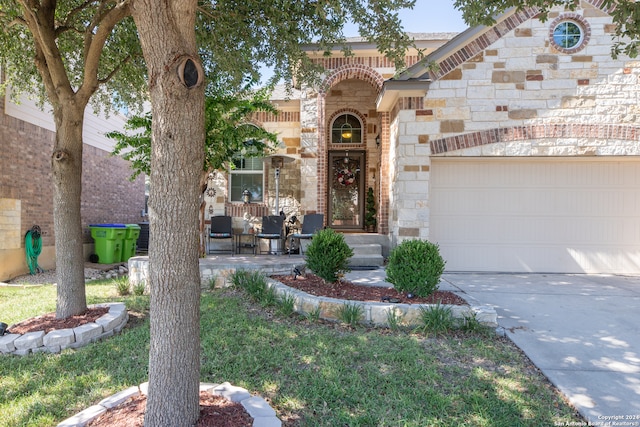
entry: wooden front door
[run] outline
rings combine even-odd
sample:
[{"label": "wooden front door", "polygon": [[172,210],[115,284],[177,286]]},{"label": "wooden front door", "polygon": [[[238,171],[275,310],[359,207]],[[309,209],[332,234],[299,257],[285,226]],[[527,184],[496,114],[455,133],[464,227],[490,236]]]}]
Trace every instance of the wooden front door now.
[{"label": "wooden front door", "polygon": [[363,229],[364,209],[364,173],[366,169],[364,151],[339,150],[339,151],[329,151],[328,195],[328,225],[334,229],[353,230],[359,231]]}]

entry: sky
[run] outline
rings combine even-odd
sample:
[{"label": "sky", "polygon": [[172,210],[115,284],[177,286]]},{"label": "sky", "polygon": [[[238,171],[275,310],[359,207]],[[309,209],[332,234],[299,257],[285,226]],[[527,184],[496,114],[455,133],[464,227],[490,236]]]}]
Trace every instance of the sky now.
[{"label": "sky", "polygon": [[[416,0],[416,4],[413,9],[404,9],[398,12],[405,31],[411,33],[461,32],[469,28],[462,19],[462,13],[453,7],[454,0]],[[360,35],[357,32],[357,27],[353,25],[349,25],[345,27],[345,37],[355,37]],[[272,74],[268,68],[261,68],[264,83]]]},{"label": "sky", "polygon": [[[416,0],[416,4],[413,9],[404,9],[398,12],[406,32],[422,33],[443,32],[460,32],[466,30],[468,26],[463,22],[461,12],[453,7],[454,0]],[[346,37],[358,36],[356,27],[346,27],[345,32]]]}]

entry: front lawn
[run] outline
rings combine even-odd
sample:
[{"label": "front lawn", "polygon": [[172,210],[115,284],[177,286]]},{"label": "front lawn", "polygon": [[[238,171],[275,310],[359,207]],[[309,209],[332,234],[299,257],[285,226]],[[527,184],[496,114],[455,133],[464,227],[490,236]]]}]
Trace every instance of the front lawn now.
[{"label": "front lawn", "polygon": [[[565,425],[582,420],[519,350],[506,339],[480,332],[430,336],[407,331],[353,327],[279,315],[275,309],[266,310],[239,291],[227,289],[203,293],[201,302],[202,382],[229,382],[267,399],[285,426],[535,426]],[[130,311],[129,324],[121,334],[78,350],[67,350],[60,354],[35,354],[24,357],[0,355],[0,426],[51,426],[114,393],[147,380],[149,339],[148,296],[118,296],[114,281],[87,285],[88,302],[124,301]],[[55,310],[55,290],[53,286],[0,288],[0,320],[9,324]]]}]

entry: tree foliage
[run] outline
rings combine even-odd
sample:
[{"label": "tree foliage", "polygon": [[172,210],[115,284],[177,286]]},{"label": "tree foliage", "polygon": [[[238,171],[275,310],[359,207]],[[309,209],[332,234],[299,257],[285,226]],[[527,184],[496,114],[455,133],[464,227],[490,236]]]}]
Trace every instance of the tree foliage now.
[{"label": "tree foliage", "polygon": [[[343,28],[350,21],[357,25],[363,38],[377,45],[382,53],[394,60],[398,68],[403,68],[406,49],[414,43],[404,32],[396,10],[413,7],[416,0],[334,0],[321,2],[292,0],[218,0],[198,2],[196,29],[201,58],[208,71],[225,76],[225,84],[237,86],[250,80],[259,82],[260,70],[256,63],[272,68],[274,81],[283,78],[287,81],[313,81],[320,70],[307,56],[310,47],[326,54],[336,45],[342,46],[345,40]],[[81,0],[51,1],[0,0],[0,56],[5,76],[3,87],[11,86],[13,94],[27,92],[53,104],[52,94],[45,90],[42,74],[37,65],[40,55],[34,41],[34,34],[47,40],[45,51],[61,59],[61,65],[54,71],[68,75],[70,88],[87,91],[95,108],[139,107],[145,98],[146,70],[135,24],[130,16],[130,8],[137,0],[118,1],[110,0],[85,1]],[[27,25],[30,16],[44,9],[49,32],[35,31]],[[44,60],[44,68],[53,64]]]},{"label": "tree foliage", "polygon": [[[23,92],[39,95],[51,104],[56,126],[56,138],[52,156],[54,191],[53,203],[58,281],[58,317],[81,313],[86,307],[82,255],[81,193],[83,113],[89,101],[104,108],[133,107],[148,97],[155,120],[151,124],[151,160],[150,231],[154,238],[150,243],[151,285],[151,332],[148,400],[145,426],[194,425],[198,415],[199,343],[199,298],[200,294],[197,229],[200,167],[204,167],[204,88],[199,78],[195,85],[185,85],[179,66],[186,63],[226,75],[230,85],[238,85],[246,79],[257,80],[256,64],[263,63],[273,68],[275,78],[309,80],[317,69],[309,58],[305,47],[314,42],[323,52],[344,41],[342,28],[349,19],[357,23],[366,39],[374,43],[401,68],[405,51],[413,42],[402,33],[396,9],[413,5],[415,0],[328,0],[322,1],[278,0],[72,0],[0,0],[0,63],[3,67],[4,81],[16,94]],[[60,301],[76,299],[76,305],[60,311]],[[166,334],[167,324],[185,333]]]},{"label": "tree foliage", "polygon": [[368,41],[376,44],[381,52],[393,60],[399,69],[403,68],[406,49],[413,45],[413,40],[405,35],[396,10],[414,7],[415,0],[340,0],[318,1],[283,0],[250,0],[239,2],[235,0],[217,0],[200,3],[197,28],[203,60],[207,65],[229,73],[237,83],[248,76],[258,81],[259,71],[255,64],[260,63],[272,68],[274,82],[283,77],[285,82],[298,81],[313,82],[321,69],[308,57],[308,51],[312,49],[328,54],[332,48],[345,42],[343,27],[349,22],[357,23],[361,35]]},{"label": "tree foliage", "polygon": [[[205,162],[203,166],[203,172],[222,169],[235,154],[242,153],[247,157],[262,156],[270,152],[277,145],[277,135],[252,124],[250,120],[252,114],[259,111],[277,114],[277,110],[268,100],[268,90],[252,92],[247,88],[238,94],[228,93],[212,93],[221,88],[211,90],[205,99]],[[112,155],[120,155],[126,160],[130,161],[133,169],[132,180],[142,173],[149,176],[151,172],[151,130],[152,120],[151,113],[130,117],[125,125],[126,132],[113,131],[105,134],[116,141]]]},{"label": "tree foliage", "polygon": [[[541,21],[545,21],[551,8],[555,6],[564,6],[570,10],[574,10],[581,3],[573,0],[455,0],[454,7],[461,11],[465,22],[471,25],[492,25],[495,21],[496,17],[511,8],[522,9],[532,7],[539,9]],[[604,0],[601,6],[611,14],[616,27],[613,37],[611,54],[614,59],[621,53],[633,58],[637,56],[640,43],[640,4],[635,0]]]},{"label": "tree foliage", "polygon": [[[32,95],[41,95],[39,101],[47,100],[54,106],[57,101],[56,91],[47,90],[49,78],[59,87],[64,80],[70,90],[83,95],[98,110],[102,107],[116,108],[140,106],[145,97],[146,74],[139,41],[133,20],[129,16],[129,2],[72,0],[60,2],[0,0],[0,23],[3,29],[0,33],[0,55],[5,77],[2,88],[10,86],[13,94],[26,92]],[[54,62],[48,57],[58,58],[60,62]]]}]

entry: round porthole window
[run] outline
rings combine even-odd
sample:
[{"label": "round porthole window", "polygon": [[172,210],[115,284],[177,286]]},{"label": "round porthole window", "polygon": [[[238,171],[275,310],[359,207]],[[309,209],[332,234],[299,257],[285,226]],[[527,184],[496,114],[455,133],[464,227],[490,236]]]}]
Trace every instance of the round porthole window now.
[{"label": "round porthole window", "polygon": [[561,16],[552,23],[550,30],[550,37],[552,45],[561,52],[568,53],[573,53],[578,51],[585,47],[590,35],[588,23],[580,15],[573,15],[569,16]]},{"label": "round porthole window", "polygon": [[583,38],[583,31],[574,21],[565,21],[558,24],[553,31],[553,39],[555,44],[564,49],[572,49],[580,45]]}]

